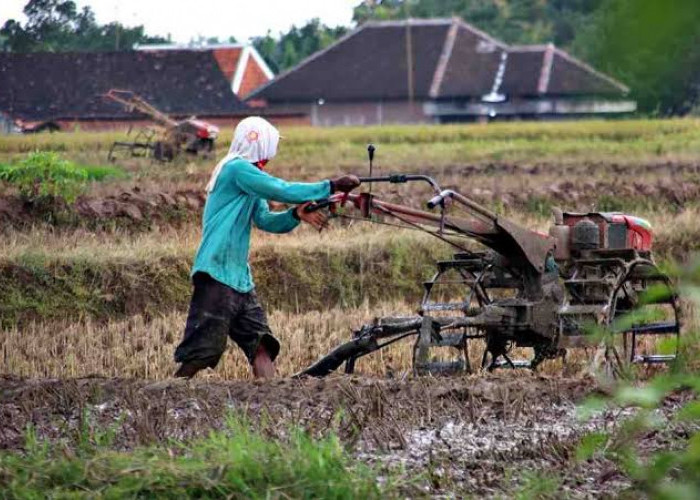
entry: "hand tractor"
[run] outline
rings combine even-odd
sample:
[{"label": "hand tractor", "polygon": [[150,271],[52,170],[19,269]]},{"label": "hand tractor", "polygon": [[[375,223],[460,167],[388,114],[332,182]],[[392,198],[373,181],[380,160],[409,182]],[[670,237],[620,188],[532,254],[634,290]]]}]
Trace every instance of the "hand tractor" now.
[{"label": "hand tractor", "polygon": [[[423,284],[424,294],[415,316],[378,318],[355,331],[352,339],[336,348],[298,375],[326,376],[344,364],[345,373],[353,373],[357,359],[406,338],[413,340],[413,370],[415,374],[447,374],[504,368],[536,368],[545,360],[565,357],[568,349],[594,347],[599,364],[611,377],[629,376],[634,365],[670,364],[676,359],[680,329],[678,300],[669,277],[656,266],[651,251],[653,235],[648,221],[630,215],[604,212],[572,213],[554,209],[554,222],[547,234],[525,228],[453,190],[443,190],[431,176],[401,174],[359,178],[363,184],[424,182],[434,191],[425,211],[380,200],[369,192],[335,195],[308,208],[312,210],[327,208],[334,216],[359,218],[378,222],[390,219],[402,226],[425,231],[457,249],[452,259],[437,262],[436,273]],[[476,241],[484,250],[477,251],[467,240]],[[515,360],[514,352],[532,354]],[[370,145],[370,167],[374,150]]]},{"label": "hand tractor", "polygon": [[195,155],[201,154],[206,155],[212,152],[220,129],[214,125],[192,117],[181,121],[177,121],[159,110],[139,96],[131,91],[126,90],[110,89],[103,97],[121,104],[130,112],[140,112],[155,122],[156,126],[143,129],[138,132],[133,142],[115,141],[110,149],[108,159],[112,162],[119,151],[126,151],[133,157],[140,157],[150,156],[160,161],[171,161],[183,151]]}]

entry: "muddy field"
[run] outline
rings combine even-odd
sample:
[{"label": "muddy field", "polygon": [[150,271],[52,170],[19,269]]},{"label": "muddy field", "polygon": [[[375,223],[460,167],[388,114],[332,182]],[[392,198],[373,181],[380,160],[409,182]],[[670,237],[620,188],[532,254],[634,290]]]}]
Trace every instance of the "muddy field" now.
[{"label": "muddy field", "polygon": [[[41,438],[70,449],[81,436],[109,428],[115,433],[113,447],[126,450],[140,445],[192,438],[222,427],[228,414],[246,415],[268,433],[279,437],[296,424],[315,434],[337,433],[351,453],[365,462],[377,465],[379,469],[402,467],[408,477],[421,475],[418,490],[432,494],[465,492],[495,497],[517,485],[524,473],[562,476],[561,492],[580,498],[613,495],[630,484],[613,464],[599,458],[580,463],[575,460],[576,440],[587,431],[612,429],[634,413],[634,409],[604,411],[585,421],[576,409],[586,398],[603,392],[594,380],[540,377],[522,372],[518,377],[508,376],[392,380],[367,378],[283,379],[267,382],[156,381],[95,378],[60,380],[28,380],[6,377],[0,381],[0,448],[21,451],[24,445],[23,431],[31,424]],[[675,445],[687,436],[688,428],[675,424],[661,426],[662,430],[642,436],[639,442],[645,452]],[[658,415],[666,423],[688,396],[680,392],[667,399]]]}]

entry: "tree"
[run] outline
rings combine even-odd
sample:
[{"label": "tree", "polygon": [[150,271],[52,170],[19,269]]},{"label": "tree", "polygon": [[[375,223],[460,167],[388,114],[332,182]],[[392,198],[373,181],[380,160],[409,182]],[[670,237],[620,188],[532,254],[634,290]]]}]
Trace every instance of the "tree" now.
[{"label": "tree", "polygon": [[153,43],[163,43],[168,41],[161,37],[153,37],[146,35],[143,26],[127,27],[115,22],[104,25],[99,25],[92,10],[87,6],[79,11],[74,1],[68,0],[30,0],[23,9],[28,21],[23,25],[15,20],[9,19],[0,30],[0,50],[19,52],[52,51],[100,51],[130,49],[136,44]]},{"label": "tree", "polygon": [[576,27],[585,24],[586,20],[601,4],[603,0],[368,0],[358,5],[354,10],[353,20],[359,24],[369,20],[448,17],[457,16],[496,37],[510,43],[534,43],[553,42],[561,46],[566,46],[573,40]]},{"label": "tree", "polygon": [[331,44],[347,31],[347,27],[338,27],[332,28],[322,24],[318,18],[314,18],[298,29],[295,25],[286,33],[280,34],[279,39],[273,38],[269,32],[263,37],[253,38],[252,43],[274,72],[278,72],[298,64],[301,60]]},{"label": "tree", "polygon": [[574,45],[575,51],[591,62],[599,69],[620,79],[632,88],[632,97],[637,100],[640,110],[650,114],[667,115],[685,114],[697,103],[700,78],[700,3],[695,0],[675,0],[672,5],[654,0],[608,0],[596,14],[595,18],[577,36]]}]

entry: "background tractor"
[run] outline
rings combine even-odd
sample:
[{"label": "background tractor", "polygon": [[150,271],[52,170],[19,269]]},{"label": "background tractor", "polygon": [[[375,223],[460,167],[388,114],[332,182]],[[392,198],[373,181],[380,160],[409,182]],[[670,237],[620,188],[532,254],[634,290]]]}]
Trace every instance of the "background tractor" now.
[{"label": "background tractor", "polygon": [[154,122],[154,126],[142,129],[137,133],[134,142],[115,141],[109,151],[108,158],[112,162],[120,152],[127,152],[131,157],[150,156],[160,161],[171,161],[182,152],[197,155],[201,154],[208,155],[214,150],[214,144],[219,134],[219,127],[193,117],[180,121],[176,121],[131,91],[125,90],[111,89],[104,97],[121,104],[130,112],[136,112],[144,114]]}]

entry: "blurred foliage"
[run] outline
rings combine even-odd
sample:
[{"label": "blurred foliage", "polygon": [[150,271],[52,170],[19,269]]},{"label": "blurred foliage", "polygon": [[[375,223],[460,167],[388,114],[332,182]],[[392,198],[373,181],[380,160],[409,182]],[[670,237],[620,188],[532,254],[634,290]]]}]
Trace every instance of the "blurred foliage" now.
[{"label": "blurred foliage", "polygon": [[26,52],[49,51],[53,52],[68,51],[102,51],[132,49],[135,44],[168,42],[165,38],[147,36],[143,26],[126,27],[117,22],[101,25],[96,22],[95,15],[89,5],[78,10],[75,2],[70,0],[30,0],[22,10],[28,19],[24,25],[13,19],[7,20],[0,30],[0,50],[16,52]]},{"label": "blurred foliage", "polygon": [[269,31],[265,36],[253,38],[252,43],[270,67],[276,73],[294,66],[305,58],[329,45],[346,33],[347,28],[341,26],[333,28],[323,25],[317,17],[300,27],[293,26],[287,33],[281,34],[275,39]]},{"label": "blurred foliage", "polygon": [[624,81],[632,90],[631,96],[637,100],[641,111],[664,116],[685,114],[691,110],[697,101],[700,87],[700,3],[696,0],[675,0],[671,3],[657,0],[608,0],[594,15],[587,24],[581,27],[572,46],[573,52],[590,62],[598,69]]},{"label": "blurred foliage", "polygon": [[[619,421],[612,431],[597,430],[586,435],[580,440],[575,456],[578,462],[603,458],[612,461],[631,482],[628,491],[622,493],[623,498],[690,499],[700,498],[700,386],[697,361],[699,340],[697,332],[683,332],[679,345],[680,357],[675,366],[668,372],[657,375],[644,384],[623,380],[608,397],[593,396],[580,407],[582,418],[589,418],[605,410],[613,410],[632,406],[637,411]],[[685,300],[693,304],[692,312],[700,303],[700,265],[696,264],[680,273],[679,287]],[[664,447],[650,450],[643,438],[655,435],[670,427],[676,427],[672,432],[674,438],[671,443],[664,441]],[[690,392],[690,396],[680,399],[682,406],[670,415],[661,411],[667,398],[678,391]]]}]

